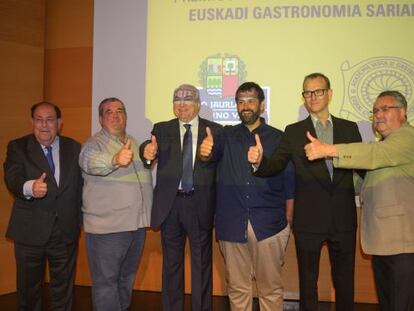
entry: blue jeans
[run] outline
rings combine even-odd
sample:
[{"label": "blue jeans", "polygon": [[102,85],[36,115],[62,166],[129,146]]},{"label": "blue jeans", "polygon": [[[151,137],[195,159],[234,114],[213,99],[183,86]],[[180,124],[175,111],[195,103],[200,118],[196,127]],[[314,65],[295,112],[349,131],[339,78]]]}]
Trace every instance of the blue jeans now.
[{"label": "blue jeans", "polygon": [[86,233],[85,236],[88,258],[92,279],[92,295],[94,310],[99,311],[120,311],[127,310],[130,304],[132,292],[134,284],[136,271],[140,260],[144,244],[145,236],[145,228],[141,228],[135,231],[131,231],[105,234],[100,234]]}]

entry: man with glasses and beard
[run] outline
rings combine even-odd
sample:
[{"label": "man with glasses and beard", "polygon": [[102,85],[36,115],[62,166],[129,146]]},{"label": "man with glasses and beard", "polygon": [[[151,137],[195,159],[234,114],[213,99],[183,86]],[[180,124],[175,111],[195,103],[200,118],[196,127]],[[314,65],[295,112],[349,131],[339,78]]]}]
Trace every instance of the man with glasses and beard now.
[{"label": "man with glasses and beard", "polygon": [[281,268],[283,264],[285,250],[290,232],[289,220],[292,216],[294,182],[292,167],[278,175],[267,178],[258,178],[253,175],[246,155],[250,147],[255,145],[255,135],[259,134],[263,142],[265,154],[269,155],[278,145],[282,136],[282,132],[266,124],[260,116],[264,111],[264,92],[260,86],[252,82],[247,82],[239,86],[236,95],[237,110],[241,121],[237,126],[226,126],[218,139],[214,140],[208,128],[206,137],[200,147],[200,158],[205,161],[218,162],[217,200],[215,222],[216,234],[225,262],[225,275],[230,303],[232,310],[252,310],[252,293],[253,279],[255,279],[260,306],[260,310],[276,311],[283,310],[283,287],[281,277]]}]

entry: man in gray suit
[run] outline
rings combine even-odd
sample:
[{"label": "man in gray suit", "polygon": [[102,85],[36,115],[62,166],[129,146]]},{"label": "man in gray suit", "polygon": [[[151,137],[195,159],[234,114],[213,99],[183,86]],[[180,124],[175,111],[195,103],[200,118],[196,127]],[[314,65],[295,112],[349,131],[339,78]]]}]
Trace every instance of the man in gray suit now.
[{"label": "man in gray suit", "polygon": [[371,255],[377,290],[381,310],[388,311],[409,311],[414,310],[414,209],[413,201],[414,183],[414,128],[407,121],[407,102],[403,95],[397,91],[384,91],[376,99],[373,109],[373,124],[375,129],[381,136],[381,140],[369,143],[337,144],[323,144],[308,133],[308,138],[311,142],[304,147],[309,160],[331,157],[335,167],[367,169],[367,173],[361,189],[361,204],[362,208],[361,225],[361,244],[364,252]]},{"label": "man in gray suit", "polygon": [[94,310],[106,310],[111,311],[126,310],[130,304],[132,291],[136,272],[143,248],[145,236],[145,227],[150,226],[150,219],[152,200],[152,179],[150,171],[144,168],[138,156],[138,142],[131,136],[126,133],[127,116],[124,104],[118,98],[106,98],[99,104],[99,119],[102,129],[92,137],[83,145],[79,159],[85,182],[83,192],[83,199],[84,227],[89,264],[92,278],[92,291]]}]

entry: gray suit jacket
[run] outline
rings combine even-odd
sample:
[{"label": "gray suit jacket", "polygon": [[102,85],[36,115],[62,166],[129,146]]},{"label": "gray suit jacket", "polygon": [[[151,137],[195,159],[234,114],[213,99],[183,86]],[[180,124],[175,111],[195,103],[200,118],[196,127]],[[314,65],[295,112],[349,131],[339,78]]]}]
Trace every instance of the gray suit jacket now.
[{"label": "gray suit jacket", "polygon": [[361,244],[365,253],[376,255],[391,255],[414,252],[414,205],[413,201],[414,185],[414,128],[407,123],[391,134],[382,141],[365,144],[359,144],[337,145],[339,157],[334,162],[335,167],[368,169],[362,186],[361,193],[362,214],[361,219]]}]

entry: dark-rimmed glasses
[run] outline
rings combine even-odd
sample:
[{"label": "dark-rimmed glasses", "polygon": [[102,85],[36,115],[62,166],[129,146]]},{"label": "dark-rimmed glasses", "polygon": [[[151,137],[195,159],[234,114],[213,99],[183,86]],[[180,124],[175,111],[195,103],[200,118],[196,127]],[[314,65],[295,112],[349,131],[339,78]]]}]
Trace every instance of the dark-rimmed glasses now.
[{"label": "dark-rimmed glasses", "polygon": [[311,98],[313,94],[314,95],[317,97],[319,97],[323,96],[328,89],[315,89],[317,90],[309,91],[304,91],[302,92],[302,96],[305,98]]}]

